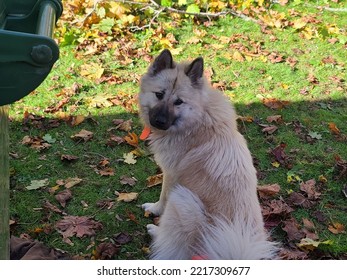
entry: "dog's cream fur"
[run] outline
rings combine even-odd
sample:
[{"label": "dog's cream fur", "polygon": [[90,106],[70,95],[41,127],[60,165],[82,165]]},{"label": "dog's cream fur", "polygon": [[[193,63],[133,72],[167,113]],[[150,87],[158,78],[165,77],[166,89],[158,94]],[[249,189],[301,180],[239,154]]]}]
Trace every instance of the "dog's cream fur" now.
[{"label": "dog's cream fur", "polygon": [[[141,116],[146,126],[151,127],[150,146],[156,161],[163,170],[164,179],[159,202],[143,204],[143,208],[157,215],[161,215],[159,226],[148,225],[148,230],[153,239],[151,259],[191,259],[195,254],[211,259],[270,259],[275,256],[276,245],[268,240],[256,191],[257,182],[255,169],[245,139],[237,130],[236,117],[234,108],[222,93],[211,88],[202,74],[202,59],[196,60],[189,64],[185,63],[176,64],[168,51],[164,51],[153,63],[141,80],[141,91],[139,97]],[[150,118],[152,108],[165,108],[167,114],[174,119],[167,129],[156,128]],[[154,94],[159,91],[166,93],[160,101]],[[173,105],[178,98],[184,103]]]}]

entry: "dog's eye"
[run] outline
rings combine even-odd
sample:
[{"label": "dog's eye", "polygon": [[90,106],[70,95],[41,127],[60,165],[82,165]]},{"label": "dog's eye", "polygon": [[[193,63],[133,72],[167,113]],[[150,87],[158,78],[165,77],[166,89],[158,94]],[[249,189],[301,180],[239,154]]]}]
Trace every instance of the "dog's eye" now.
[{"label": "dog's eye", "polygon": [[183,99],[182,101],[179,97],[178,99],[174,101],[174,105],[176,105],[177,106],[182,104],[183,103]]},{"label": "dog's eye", "polygon": [[161,92],[154,92],[154,93],[159,100],[163,99],[165,92],[163,91],[159,91]]}]

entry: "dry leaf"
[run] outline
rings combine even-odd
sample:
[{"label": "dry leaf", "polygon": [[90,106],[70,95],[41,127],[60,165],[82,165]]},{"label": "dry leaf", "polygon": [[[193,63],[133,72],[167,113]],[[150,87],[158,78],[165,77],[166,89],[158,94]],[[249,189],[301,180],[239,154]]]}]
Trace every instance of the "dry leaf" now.
[{"label": "dry leaf", "polygon": [[329,124],[329,129],[333,134],[338,135],[340,134],[340,131],[337,127],[335,123],[331,122]]},{"label": "dry leaf", "polygon": [[126,193],[120,193],[116,192],[117,197],[118,195],[117,201],[119,201],[130,202],[136,200],[138,197],[138,193],[134,192]]},{"label": "dry leaf", "polygon": [[82,183],[82,179],[78,178],[79,177],[76,177],[72,178],[67,178],[64,182],[65,189],[66,188],[70,188],[80,183],[81,181]]},{"label": "dry leaf", "polygon": [[277,132],[278,127],[274,125],[269,125],[271,126],[267,126],[264,128],[262,130],[263,133],[266,133],[270,135],[274,133],[276,130]]},{"label": "dry leaf", "polygon": [[129,177],[125,175],[124,175],[120,177],[120,183],[123,185],[127,185],[134,186],[136,184],[137,180],[137,179],[133,177]]},{"label": "dry leaf", "polygon": [[60,158],[62,160],[60,161],[67,162],[72,162],[77,160],[78,158],[77,156],[65,154],[62,154]]},{"label": "dry leaf", "polygon": [[131,133],[129,132],[127,136],[124,137],[124,139],[128,144],[132,146],[137,147],[139,143],[139,139],[136,133],[132,132]]},{"label": "dry leaf", "polygon": [[278,194],[280,190],[280,186],[277,184],[270,184],[266,185],[258,186],[257,189],[260,197],[263,198],[269,197],[274,195]]},{"label": "dry leaf", "polygon": [[102,242],[96,247],[95,256],[96,259],[105,260],[111,259],[112,258],[119,253],[120,249],[120,247],[110,242]]},{"label": "dry leaf", "polygon": [[62,191],[55,195],[56,200],[58,201],[63,208],[65,208],[66,204],[66,202],[72,198],[72,192],[68,189],[66,189]]},{"label": "dry leaf", "polygon": [[135,164],[137,162],[133,153],[129,152],[131,153],[125,153],[123,154],[124,162],[128,164]]},{"label": "dry leaf", "polygon": [[163,173],[159,174],[156,175],[152,176],[151,176],[146,179],[147,185],[148,188],[153,187],[159,185],[163,183]]},{"label": "dry leaf", "polygon": [[71,237],[75,235],[78,237],[88,236],[92,236],[95,235],[95,230],[99,230],[102,229],[102,224],[86,216],[65,216],[62,220],[58,221],[55,226],[59,233],[61,233],[64,239],[67,238]]},{"label": "dry leaf", "polygon": [[280,115],[272,115],[274,116],[269,116],[265,119],[270,123],[274,122],[276,123],[280,123],[284,120],[282,120],[282,116]]},{"label": "dry leaf", "polygon": [[115,174],[115,170],[113,168],[109,167],[102,169],[98,171],[98,175],[99,174],[102,176],[114,176]]},{"label": "dry leaf", "polygon": [[275,98],[263,98],[262,101],[265,106],[271,109],[277,110],[282,109],[288,105],[289,103],[289,101],[279,100]]},{"label": "dry leaf", "polygon": [[80,132],[70,137],[74,140],[79,141],[83,140],[85,142],[89,141],[93,136],[93,132],[91,132],[87,130],[82,129]]},{"label": "dry leaf", "polygon": [[345,228],[343,224],[337,222],[333,222],[335,223],[332,223],[332,225],[329,225],[328,230],[334,234],[346,233],[345,232]]}]

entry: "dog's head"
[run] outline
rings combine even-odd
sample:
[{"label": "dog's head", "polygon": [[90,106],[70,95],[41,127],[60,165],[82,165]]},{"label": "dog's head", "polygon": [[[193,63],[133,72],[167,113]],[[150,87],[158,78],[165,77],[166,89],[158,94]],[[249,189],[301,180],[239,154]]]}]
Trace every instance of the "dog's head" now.
[{"label": "dog's head", "polygon": [[175,63],[169,50],[163,50],[160,54],[154,61],[149,68],[146,74],[141,78],[141,90],[139,95],[140,111],[141,116],[146,125],[151,127],[154,130],[179,132],[180,131],[186,131],[193,128],[196,124],[200,122],[204,111],[204,91],[205,81],[203,77],[204,68],[203,65],[203,59],[200,57],[189,63]]}]

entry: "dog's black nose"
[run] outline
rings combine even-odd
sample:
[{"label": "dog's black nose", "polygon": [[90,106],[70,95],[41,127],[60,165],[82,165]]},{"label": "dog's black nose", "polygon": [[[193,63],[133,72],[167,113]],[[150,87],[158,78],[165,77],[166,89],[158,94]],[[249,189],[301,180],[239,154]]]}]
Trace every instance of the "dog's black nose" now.
[{"label": "dog's black nose", "polygon": [[158,115],[152,120],[151,121],[151,125],[161,130],[167,130],[170,126],[168,119],[163,115]]}]

